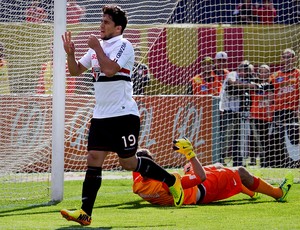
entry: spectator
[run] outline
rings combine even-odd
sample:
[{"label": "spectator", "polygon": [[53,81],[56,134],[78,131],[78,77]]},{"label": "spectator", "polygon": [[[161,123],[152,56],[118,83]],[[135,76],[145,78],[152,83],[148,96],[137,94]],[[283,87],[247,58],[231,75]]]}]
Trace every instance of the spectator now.
[{"label": "spectator", "polygon": [[274,123],[275,127],[274,138],[274,143],[272,143],[272,147],[274,144],[274,154],[272,158],[271,156],[272,167],[284,167],[293,166],[294,162],[291,160],[286,151],[285,138],[285,132],[287,132],[288,139],[289,139],[292,145],[299,145],[299,122],[298,117],[300,93],[300,70],[296,68],[297,57],[294,50],[290,49],[285,49],[281,56],[281,69],[273,74],[270,78],[270,81],[274,88],[274,97],[273,101],[274,105]]},{"label": "spectator", "polygon": [[[41,69],[37,87],[36,89],[36,93],[39,94],[52,94],[53,80],[53,62],[52,60],[45,63],[43,63]],[[75,93],[76,86],[76,82],[75,77],[70,76],[68,70],[67,70],[66,89],[66,93]],[[66,64],[66,70],[67,68],[67,66]]]},{"label": "spectator", "polygon": [[233,14],[236,18],[236,23],[241,24],[248,24],[255,23],[257,22],[257,18],[253,13],[254,6],[253,5],[251,0],[243,0],[243,2],[238,5],[237,6],[233,13]]},{"label": "spectator", "polygon": [[[184,168],[185,175],[181,178],[182,185],[184,189],[185,196],[184,203],[186,205],[196,205],[207,204],[216,201],[228,198],[240,193],[244,193],[256,199],[258,192],[274,198],[279,202],[283,202],[287,201],[287,196],[293,183],[293,174],[288,173],[283,183],[278,187],[273,186],[261,178],[254,176],[244,167],[229,168],[219,164],[212,165],[203,167],[197,158],[192,145],[187,139],[179,139],[174,141],[174,149],[178,152],[186,156],[186,158],[189,162]],[[133,192],[137,194],[145,200],[152,204],[167,206],[173,205],[172,198],[166,185],[162,182],[150,179],[139,173],[133,173]],[[146,149],[142,149],[137,152],[137,156],[140,156],[152,159],[151,153]]]},{"label": "spectator", "polygon": [[144,91],[146,86],[149,84],[150,80],[150,74],[149,67],[145,64],[141,62],[141,51],[140,49],[136,47],[135,50],[135,54],[136,54],[133,72],[132,78],[133,84],[133,95],[144,95]]},{"label": "spectator", "polygon": [[0,43],[0,94],[10,94],[10,86],[9,81],[8,68],[8,64],[6,60],[5,59],[5,50],[4,45],[1,41]]},{"label": "spectator", "polygon": [[269,83],[270,71],[270,67],[267,65],[261,65],[258,69],[258,77],[257,82],[259,87],[251,92],[251,104],[250,115],[251,119],[250,121],[251,125],[250,146],[250,165],[256,165],[256,155],[258,154],[260,157],[260,167],[267,167],[270,165],[270,161],[269,157],[270,153],[270,138],[269,131],[273,117],[273,106],[271,102],[271,96],[273,93],[273,86]]},{"label": "spectator", "polygon": [[221,91],[222,83],[219,81],[214,72],[214,63],[212,58],[210,57],[206,57],[202,60],[201,65],[201,73],[193,77],[190,81],[188,87],[188,91],[187,93],[191,95],[212,95],[216,96],[219,95],[220,91]]},{"label": "spectator", "polygon": [[38,0],[34,0],[29,8],[27,8],[26,13],[26,22],[35,23],[40,23],[44,22],[48,15],[44,8],[42,6],[40,1]]},{"label": "spectator", "polygon": [[272,2],[272,0],[263,0],[261,5],[258,5],[255,9],[254,7],[253,12],[258,18],[258,22],[262,24],[274,24],[277,13],[275,8]]},{"label": "spectator", "polygon": [[227,63],[228,57],[227,53],[222,51],[223,52],[217,52],[214,61],[215,67],[214,72],[217,77],[218,81],[221,81],[219,82],[223,83],[226,77],[226,76],[229,72],[227,68]]},{"label": "spectator", "polygon": [[239,65],[237,70],[229,73],[224,81],[220,95],[220,99],[219,108],[221,112],[220,123],[220,132],[221,142],[220,140],[222,151],[220,160],[223,164],[225,158],[227,154],[232,156],[233,166],[243,166],[243,156],[240,154],[244,151],[240,149],[241,139],[241,126],[245,120],[249,118],[250,112],[250,94],[249,90],[252,88],[256,88],[257,86],[249,84],[253,77],[253,67],[248,61],[244,61]]},{"label": "spectator", "polygon": [[81,19],[82,19],[85,14],[85,10],[86,11],[84,7],[79,5],[76,0],[68,0],[67,5],[67,24],[72,24],[79,23]]}]

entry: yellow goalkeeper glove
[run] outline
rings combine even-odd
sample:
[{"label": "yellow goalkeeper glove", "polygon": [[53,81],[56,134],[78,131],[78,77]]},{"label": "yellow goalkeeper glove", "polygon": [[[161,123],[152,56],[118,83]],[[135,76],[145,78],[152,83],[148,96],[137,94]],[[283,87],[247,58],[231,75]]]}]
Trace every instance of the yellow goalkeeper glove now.
[{"label": "yellow goalkeeper glove", "polygon": [[186,138],[182,138],[180,139],[175,139],[173,142],[173,149],[177,152],[181,154],[185,155],[186,159],[189,160],[194,157],[196,157],[196,155],[194,151],[193,152],[193,147],[190,141]]}]

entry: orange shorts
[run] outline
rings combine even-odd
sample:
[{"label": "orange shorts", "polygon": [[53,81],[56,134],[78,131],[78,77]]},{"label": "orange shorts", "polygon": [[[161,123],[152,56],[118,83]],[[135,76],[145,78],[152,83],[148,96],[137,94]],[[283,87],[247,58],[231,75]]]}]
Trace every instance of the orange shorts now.
[{"label": "orange shorts", "polygon": [[240,177],[237,170],[227,168],[217,169],[211,169],[211,170],[206,168],[206,180],[202,183],[205,188],[206,191],[204,199],[200,202],[203,204],[228,198],[241,192],[242,190],[242,185]]}]

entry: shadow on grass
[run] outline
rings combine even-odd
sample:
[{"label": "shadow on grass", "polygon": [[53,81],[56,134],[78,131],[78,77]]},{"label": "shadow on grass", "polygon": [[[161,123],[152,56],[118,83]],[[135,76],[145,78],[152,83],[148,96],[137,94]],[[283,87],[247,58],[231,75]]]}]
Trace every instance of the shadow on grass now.
[{"label": "shadow on grass", "polygon": [[202,204],[203,207],[203,205],[210,206],[227,206],[238,205],[255,204],[270,203],[277,202],[276,200],[272,200],[256,199],[241,199],[237,200],[225,200],[214,202],[207,204]]},{"label": "shadow on grass", "polygon": [[[56,213],[60,211],[60,209],[55,210],[41,211],[40,210],[35,212],[33,210],[41,207],[54,206],[58,203],[56,202],[50,202],[46,203],[43,203],[19,208],[11,209],[0,211],[0,217],[14,216],[30,214],[30,215],[50,213]],[[142,200],[137,200],[135,201],[117,203],[105,205],[99,205],[94,207],[94,209],[116,208],[121,209],[139,209],[146,208],[169,209],[178,209],[173,206],[165,206],[153,205]],[[244,199],[240,199],[238,200],[225,200],[211,203],[207,204],[202,204],[199,206],[228,206],[237,205],[256,204],[276,202],[275,200],[264,200],[256,199],[258,200]],[[185,205],[180,208],[197,208],[199,205]],[[102,228],[97,228],[100,229]]]},{"label": "shadow on grass", "polygon": [[[105,227],[92,227],[84,226],[84,229],[104,230],[111,229],[151,229],[159,227],[161,228],[166,227],[174,227],[175,230],[176,226],[175,224],[170,224],[168,225],[147,225],[141,226],[143,225],[135,226],[123,226]],[[77,230],[82,230],[83,228],[82,226],[75,225],[71,226],[58,228],[55,229],[58,230],[70,230],[68,229]]]},{"label": "shadow on grass", "polygon": [[0,211],[0,217],[2,216],[6,216],[10,215],[7,213],[11,213],[19,211],[23,211],[30,210],[42,207],[52,206],[57,204],[60,202],[56,202],[51,201],[47,202],[38,204],[27,205],[23,207],[15,208],[8,208]]},{"label": "shadow on grass", "polygon": [[[165,206],[153,205],[142,200],[136,200],[138,201],[133,201],[124,203],[107,205],[99,205],[94,207],[94,209],[99,209],[112,208],[114,207],[120,209],[136,209],[147,208],[152,207],[150,208],[165,209],[178,209],[178,208],[171,206]],[[247,199],[241,199],[237,200],[227,200],[211,203],[206,205],[213,206],[229,206],[236,205],[257,204],[274,202],[276,201],[269,200],[271,201],[262,200],[260,201],[259,199],[255,200]],[[148,225],[140,226],[142,225],[136,226],[122,226],[100,227],[90,227],[86,226],[83,228],[92,229],[104,230],[109,229],[151,229],[159,227],[162,228],[170,228],[174,227],[175,230],[176,226],[177,225],[171,224],[166,224],[162,225]],[[66,227],[58,228],[55,230],[82,229],[82,227],[77,225],[75,226],[70,226]],[[198,205],[186,205],[181,207],[181,209],[192,208],[196,208],[200,207]],[[199,205],[203,207],[205,205]]]},{"label": "shadow on grass", "polygon": [[[101,209],[106,208],[110,208],[115,207],[119,209],[137,209],[146,208],[169,209],[178,209],[177,207],[173,206],[164,206],[151,204],[143,200],[135,200],[137,201],[133,201],[119,204],[115,204],[103,205],[95,206],[94,209],[98,209],[99,208]],[[197,205],[185,205],[180,208],[197,208]]]},{"label": "shadow on grass", "polygon": [[[78,225],[74,225],[72,226],[57,228],[55,229],[57,230],[82,230],[83,228],[83,227]],[[91,229],[100,230],[104,230],[113,229],[113,227],[90,227],[84,226],[84,229]]]},{"label": "shadow on grass", "polygon": [[[60,211],[60,209],[55,210],[41,211],[34,212],[33,210],[38,208],[50,206],[54,206],[58,203],[56,202],[47,202],[49,203],[44,203],[25,206],[27,207],[13,208],[9,209],[0,211],[0,217],[14,216],[30,214],[30,215],[48,213],[55,213]],[[96,209],[101,208],[99,209],[108,208],[112,208],[131,209],[135,209],[151,207],[155,207],[162,208],[159,206],[155,206],[145,202],[141,200],[137,200],[139,201],[135,201],[111,204],[107,205],[103,205],[95,206],[94,209]]]}]

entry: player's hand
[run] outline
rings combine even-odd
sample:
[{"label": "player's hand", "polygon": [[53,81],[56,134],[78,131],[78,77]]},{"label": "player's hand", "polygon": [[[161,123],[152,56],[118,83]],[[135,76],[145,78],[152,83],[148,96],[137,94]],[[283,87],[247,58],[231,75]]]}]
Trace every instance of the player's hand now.
[{"label": "player's hand", "polygon": [[193,147],[190,141],[186,138],[183,138],[179,139],[175,139],[173,142],[173,149],[177,152],[182,154],[185,155],[186,159],[189,160],[194,157],[196,157],[196,155],[193,149]]},{"label": "player's hand", "polygon": [[96,48],[100,47],[100,43],[98,39],[95,35],[91,34],[88,39],[88,45],[90,48],[95,50]]},{"label": "player's hand", "polygon": [[71,32],[65,32],[64,36],[63,34],[62,36],[63,44],[65,51],[67,54],[68,55],[74,55],[75,51],[75,46],[71,39]]}]

